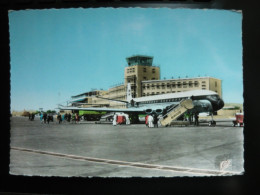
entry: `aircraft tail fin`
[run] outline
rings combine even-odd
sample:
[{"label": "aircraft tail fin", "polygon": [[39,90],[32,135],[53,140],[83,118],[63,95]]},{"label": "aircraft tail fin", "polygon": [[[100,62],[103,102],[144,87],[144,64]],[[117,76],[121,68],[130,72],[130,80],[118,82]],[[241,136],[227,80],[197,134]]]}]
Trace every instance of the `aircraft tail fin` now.
[{"label": "aircraft tail fin", "polygon": [[131,103],[129,102],[133,99],[132,96],[131,85],[129,82],[127,85],[127,102],[128,102]]}]

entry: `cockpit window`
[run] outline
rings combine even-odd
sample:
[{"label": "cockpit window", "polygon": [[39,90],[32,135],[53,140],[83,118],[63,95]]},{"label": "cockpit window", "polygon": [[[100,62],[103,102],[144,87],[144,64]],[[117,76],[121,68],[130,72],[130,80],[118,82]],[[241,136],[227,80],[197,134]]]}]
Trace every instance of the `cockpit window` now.
[{"label": "cockpit window", "polygon": [[210,95],[212,96],[207,96],[207,99],[214,100],[212,101],[217,101],[219,99],[217,95]]}]

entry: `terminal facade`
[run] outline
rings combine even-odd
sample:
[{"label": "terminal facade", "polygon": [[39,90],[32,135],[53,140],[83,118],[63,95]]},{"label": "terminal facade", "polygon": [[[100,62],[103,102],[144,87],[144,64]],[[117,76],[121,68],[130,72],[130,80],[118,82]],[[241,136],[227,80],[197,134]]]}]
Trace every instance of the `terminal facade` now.
[{"label": "terminal facade", "polygon": [[222,81],[219,79],[211,77],[180,78],[176,79],[167,79],[161,80],[160,75],[160,67],[153,65],[153,56],[135,55],[136,56],[126,57],[127,65],[124,71],[124,84],[113,87],[107,90],[96,90],[84,93],[77,95],[71,97],[71,101],[72,105],[79,103],[85,103],[81,105],[84,107],[110,107],[114,108],[125,107],[126,105],[124,104],[107,100],[96,97],[96,96],[118,100],[126,100],[126,94],[127,84],[131,82],[132,98],[147,96],[157,95],[161,94],[182,92],[192,90],[210,90],[216,92],[222,98]]}]

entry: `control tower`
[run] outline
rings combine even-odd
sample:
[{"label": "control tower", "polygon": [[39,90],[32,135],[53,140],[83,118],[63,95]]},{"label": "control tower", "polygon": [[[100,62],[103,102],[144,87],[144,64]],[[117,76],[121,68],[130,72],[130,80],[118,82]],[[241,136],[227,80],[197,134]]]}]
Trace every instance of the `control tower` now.
[{"label": "control tower", "polygon": [[160,68],[157,66],[153,66],[153,56],[135,55],[134,56],[128,57],[126,58],[127,64],[128,65],[125,69],[125,85],[127,85],[127,83],[131,83],[132,93],[132,97],[141,97],[142,95],[142,87],[141,85],[142,81],[149,80],[160,80]]}]

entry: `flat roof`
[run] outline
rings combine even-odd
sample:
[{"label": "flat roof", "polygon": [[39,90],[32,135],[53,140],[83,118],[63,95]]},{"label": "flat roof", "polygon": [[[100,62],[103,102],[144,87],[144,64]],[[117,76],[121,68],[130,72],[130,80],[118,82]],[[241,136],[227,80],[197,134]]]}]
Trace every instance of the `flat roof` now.
[{"label": "flat roof", "polygon": [[222,79],[218,79],[213,77],[206,76],[208,77],[200,77],[186,78],[181,78],[173,79],[169,79],[161,80],[163,79],[159,80],[150,80],[142,81],[142,82],[146,83],[150,82],[148,83],[153,82],[164,82],[173,81],[184,80],[199,79],[212,78],[217,80],[221,80]]},{"label": "flat roof", "polygon": [[153,56],[141,55],[132,55],[132,56],[125,58],[127,59],[139,57],[142,58],[153,58]]},{"label": "flat roof", "polygon": [[[93,95],[90,93],[94,93],[93,94],[97,92],[103,91],[105,90],[96,90],[92,91],[86,92],[76,95],[70,97],[73,98],[77,98],[81,96],[85,96],[83,95],[87,96],[89,96]],[[90,94],[91,94],[91,95],[90,95]]]}]

